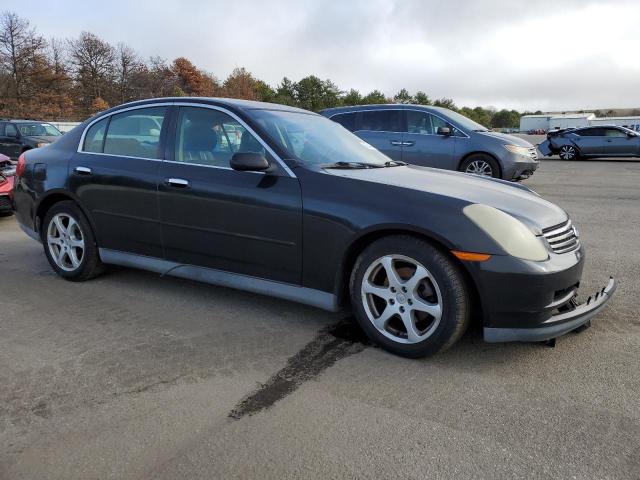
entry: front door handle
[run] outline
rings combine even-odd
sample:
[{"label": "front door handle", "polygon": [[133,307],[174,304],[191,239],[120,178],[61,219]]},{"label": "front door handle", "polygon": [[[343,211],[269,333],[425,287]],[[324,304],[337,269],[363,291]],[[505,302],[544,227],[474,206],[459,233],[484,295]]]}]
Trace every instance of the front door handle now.
[{"label": "front door handle", "polygon": [[82,166],[78,166],[74,168],[75,173],[83,175],[90,175],[93,173],[92,172],[91,168],[86,167]]},{"label": "front door handle", "polygon": [[401,143],[403,144],[401,145],[406,146],[413,146],[415,145],[415,141],[406,141]]},{"label": "front door handle", "polygon": [[187,188],[190,186],[190,182],[188,180],[179,178],[168,178],[167,180],[166,178],[166,183],[170,186],[178,188]]}]

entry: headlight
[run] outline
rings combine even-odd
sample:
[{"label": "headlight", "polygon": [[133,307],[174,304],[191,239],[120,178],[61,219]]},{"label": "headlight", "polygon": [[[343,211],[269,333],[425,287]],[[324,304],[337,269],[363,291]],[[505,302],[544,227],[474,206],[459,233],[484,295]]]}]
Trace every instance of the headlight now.
[{"label": "headlight", "polygon": [[548,259],[548,253],[542,241],[538,238],[521,222],[512,216],[497,209],[483,204],[474,204],[464,207],[463,212],[467,217],[487,234],[510,255],[522,259],[536,261],[543,261]]},{"label": "headlight", "polygon": [[518,145],[505,144],[504,147],[511,152],[520,155],[524,156],[531,157],[529,147],[517,146]]},{"label": "headlight", "polygon": [[37,143],[36,146],[38,148],[44,147],[50,144],[48,143]]}]

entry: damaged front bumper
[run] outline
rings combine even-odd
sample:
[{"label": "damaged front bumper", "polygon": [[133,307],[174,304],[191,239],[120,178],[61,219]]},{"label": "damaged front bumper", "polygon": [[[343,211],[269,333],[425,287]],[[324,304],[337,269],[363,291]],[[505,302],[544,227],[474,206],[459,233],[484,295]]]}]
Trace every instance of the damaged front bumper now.
[{"label": "damaged front bumper", "polygon": [[616,281],[611,277],[608,284],[582,304],[578,305],[571,304],[567,309],[552,316],[538,326],[529,328],[500,328],[484,327],[484,339],[488,342],[534,342],[550,340],[582,327],[601,311],[608,302],[616,289]]},{"label": "damaged front bumper", "polygon": [[551,148],[551,144],[549,140],[545,140],[545,141],[541,143],[536,146],[538,150],[541,154],[545,156],[549,156],[553,155],[553,152]]}]

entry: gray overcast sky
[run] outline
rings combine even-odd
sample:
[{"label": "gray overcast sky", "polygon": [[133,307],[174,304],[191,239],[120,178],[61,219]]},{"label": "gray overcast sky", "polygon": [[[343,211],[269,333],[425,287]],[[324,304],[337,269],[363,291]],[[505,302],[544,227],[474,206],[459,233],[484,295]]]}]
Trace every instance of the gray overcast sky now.
[{"label": "gray overcast sky", "polygon": [[452,97],[458,105],[501,107],[538,110],[587,109],[614,107],[640,107],[640,0],[591,1],[585,0],[518,0],[452,1],[372,0],[164,1],[103,1],[3,0],[2,7],[29,19],[45,37],[73,37],[86,29],[113,43],[124,41],[144,56],[157,55],[170,60],[185,55],[197,65],[223,79],[235,66],[243,66],[260,78],[275,86],[285,75],[295,81],[311,73],[335,81],[341,89],[355,88],[365,92],[377,88],[390,96],[403,87],[412,92],[423,90],[433,98]]}]

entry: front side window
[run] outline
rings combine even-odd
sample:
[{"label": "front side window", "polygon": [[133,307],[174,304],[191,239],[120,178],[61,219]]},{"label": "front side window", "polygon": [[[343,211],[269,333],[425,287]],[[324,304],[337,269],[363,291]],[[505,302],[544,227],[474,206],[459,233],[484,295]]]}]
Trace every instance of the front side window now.
[{"label": "front side window", "polygon": [[175,146],[175,160],[181,162],[211,166],[229,168],[232,156],[236,153],[256,153],[266,156],[266,151],[260,142],[241,124],[228,114],[212,109],[193,107],[182,107],[179,112]]},{"label": "front side window", "polygon": [[397,132],[403,132],[402,110],[369,110],[361,112],[361,117],[359,130],[368,131]]},{"label": "front side window", "polygon": [[103,150],[104,136],[109,118],[105,118],[93,124],[87,131],[84,141],[83,151],[94,153],[102,153]]},{"label": "front side window", "polygon": [[162,127],[167,109],[166,107],[152,107],[132,110],[111,116],[104,144],[104,153],[125,156],[156,159],[160,158],[159,146]]},{"label": "front side window", "polygon": [[5,136],[10,137],[17,137],[18,135],[18,131],[14,124],[9,123],[7,124],[6,125],[5,132]]},{"label": "front side window", "polygon": [[407,112],[407,133],[434,135],[438,134],[438,129],[441,127],[449,127],[449,124],[441,118],[429,113],[409,110]]},{"label": "front side window", "polygon": [[359,162],[383,166],[391,160],[372,146],[333,121],[319,115],[295,112],[272,110],[255,110],[251,112],[253,118],[264,130],[268,135],[273,143],[283,149],[290,158],[298,160],[304,164],[313,165],[333,164],[339,162]]},{"label": "front side window", "polygon": [[356,119],[357,113],[353,112],[351,113],[347,113],[335,115],[330,119],[338,123],[344,127],[348,130],[352,132],[356,130]]},{"label": "front side window", "polygon": [[605,129],[605,136],[610,137],[626,137],[627,133],[621,130],[612,128],[609,128]]}]

